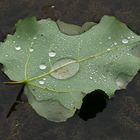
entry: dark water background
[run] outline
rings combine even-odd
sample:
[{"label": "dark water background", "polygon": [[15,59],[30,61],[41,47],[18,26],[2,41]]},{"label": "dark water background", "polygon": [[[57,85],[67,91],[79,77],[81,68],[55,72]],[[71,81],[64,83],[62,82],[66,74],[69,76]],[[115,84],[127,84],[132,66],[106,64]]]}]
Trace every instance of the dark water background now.
[{"label": "dark water background", "polygon": [[[37,115],[28,104],[26,97],[22,94],[22,99],[25,103],[20,103],[15,107],[16,111],[13,111],[7,119],[6,116],[11,107],[15,101],[19,93],[22,89],[22,86],[18,85],[11,86],[7,85],[0,85],[0,140],[139,140],[140,138],[140,71],[128,86],[126,90],[117,91],[115,98],[107,102],[107,106],[102,113],[98,113],[95,118],[85,121],[79,118],[78,113],[73,117],[64,123],[53,123]],[[60,19],[66,22],[80,25],[87,21],[94,21],[98,22],[102,16],[106,14],[115,16],[119,19],[124,22],[135,32],[140,34],[140,0],[0,0],[0,40],[4,40],[5,36],[9,33],[13,33],[15,29],[14,26],[17,20],[29,16],[36,16],[40,19],[43,18],[50,17],[55,20]],[[0,73],[0,81],[8,80],[7,77]],[[50,8],[53,4],[56,8]]]}]

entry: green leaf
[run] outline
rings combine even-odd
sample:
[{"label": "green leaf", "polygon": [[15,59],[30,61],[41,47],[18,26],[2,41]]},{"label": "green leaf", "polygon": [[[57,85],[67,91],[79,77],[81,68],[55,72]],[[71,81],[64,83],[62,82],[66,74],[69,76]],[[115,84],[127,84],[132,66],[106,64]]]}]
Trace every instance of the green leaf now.
[{"label": "green leaf", "polygon": [[93,22],[87,22],[81,26],[71,24],[65,23],[59,20],[57,22],[58,26],[61,31],[62,32],[69,35],[78,35],[88,30],[95,25],[97,24]]},{"label": "green leaf", "polygon": [[124,89],[136,74],[140,67],[140,37],[134,33],[124,24],[113,17],[105,16],[101,19],[100,24],[88,23],[81,27],[64,23],[60,21],[55,22],[50,19],[47,19],[38,21],[34,18],[29,18],[19,21],[16,25],[16,31],[14,35],[8,35],[6,41],[1,44],[0,61],[4,66],[4,72],[14,81],[18,81],[12,83],[25,83],[25,93],[28,98],[29,102],[38,114],[52,121],[59,122],[64,121],[75,113],[75,111],[81,107],[82,101],[85,95],[97,89],[103,90],[110,97],[112,97],[117,89]]}]

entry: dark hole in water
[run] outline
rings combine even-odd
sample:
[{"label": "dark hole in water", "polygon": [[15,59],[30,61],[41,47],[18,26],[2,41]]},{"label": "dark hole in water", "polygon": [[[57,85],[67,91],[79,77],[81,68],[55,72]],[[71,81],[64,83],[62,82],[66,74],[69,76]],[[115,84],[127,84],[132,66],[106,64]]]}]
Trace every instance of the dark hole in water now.
[{"label": "dark hole in water", "polygon": [[108,97],[105,92],[104,92],[101,90],[96,90],[92,92],[85,96],[83,100],[83,103],[80,110],[78,115],[81,116],[79,117],[86,121],[91,118],[94,118],[95,117],[97,113],[102,112],[104,108],[105,108],[107,103]]}]

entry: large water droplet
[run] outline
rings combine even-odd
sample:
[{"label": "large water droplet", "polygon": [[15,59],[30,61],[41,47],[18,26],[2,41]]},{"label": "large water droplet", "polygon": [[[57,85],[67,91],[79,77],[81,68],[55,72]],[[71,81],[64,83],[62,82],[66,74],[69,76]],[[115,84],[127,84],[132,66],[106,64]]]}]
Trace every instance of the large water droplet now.
[{"label": "large water droplet", "polygon": [[44,70],[48,67],[46,65],[42,64],[40,66],[39,64],[39,68],[42,70]]},{"label": "large water droplet", "polygon": [[49,57],[55,57],[56,55],[57,54],[53,51],[50,51],[49,53]]},{"label": "large water droplet", "polygon": [[17,46],[19,47],[15,47],[15,48],[17,51],[21,50],[21,47]]},{"label": "large water droplet", "polygon": [[79,69],[79,63],[77,63],[74,59],[68,58],[64,58],[57,61],[57,62],[53,64],[52,69],[53,73],[52,71],[51,76],[57,79],[66,79],[71,77],[78,73]]},{"label": "large water droplet", "polygon": [[123,44],[127,44],[128,42],[128,40],[127,39],[123,39],[122,42]]}]

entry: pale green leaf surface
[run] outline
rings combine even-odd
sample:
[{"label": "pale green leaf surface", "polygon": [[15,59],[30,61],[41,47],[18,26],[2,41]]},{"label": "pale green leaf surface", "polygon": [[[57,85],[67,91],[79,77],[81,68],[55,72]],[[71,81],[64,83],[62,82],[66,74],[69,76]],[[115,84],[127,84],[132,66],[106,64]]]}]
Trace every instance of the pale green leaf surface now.
[{"label": "pale green leaf surface", "polygon": [[69,35],[78,35],[88,30],[95,25],[97,24],[93,22],[87,22],[81,26],[70,24],[66,23],[62,21],[58,20],[57,22],[58,26],[61,31],[62,32]]},{"label": "pale green leaf surface", "polygon": [[26,81],[25,92],[29,100],[29,102],[38,114],[50,120],[58,122],[60,121],[64,121],[73,115],[75,111],[81,107],[83,97],[88,93],[97,89],[105,91],[108,96],[112,97],[117,89],[124,89],[136,74],[140,67],[140,37],[134,33],[124,24],[115,19],[114,17],[104,16],[99,24],[89,23],[86,24],[81,27],[74,25],[66,24],[62,22],[58,21],[58,25],[53,21],[49,19],[45,20],[36,21],[35,18],[28,18],[19,22],[16,26],[16,32],[13,36],[9,35],[6,40],[1,46],[0,61],[5,67],[4,71],[13,81]]}]

